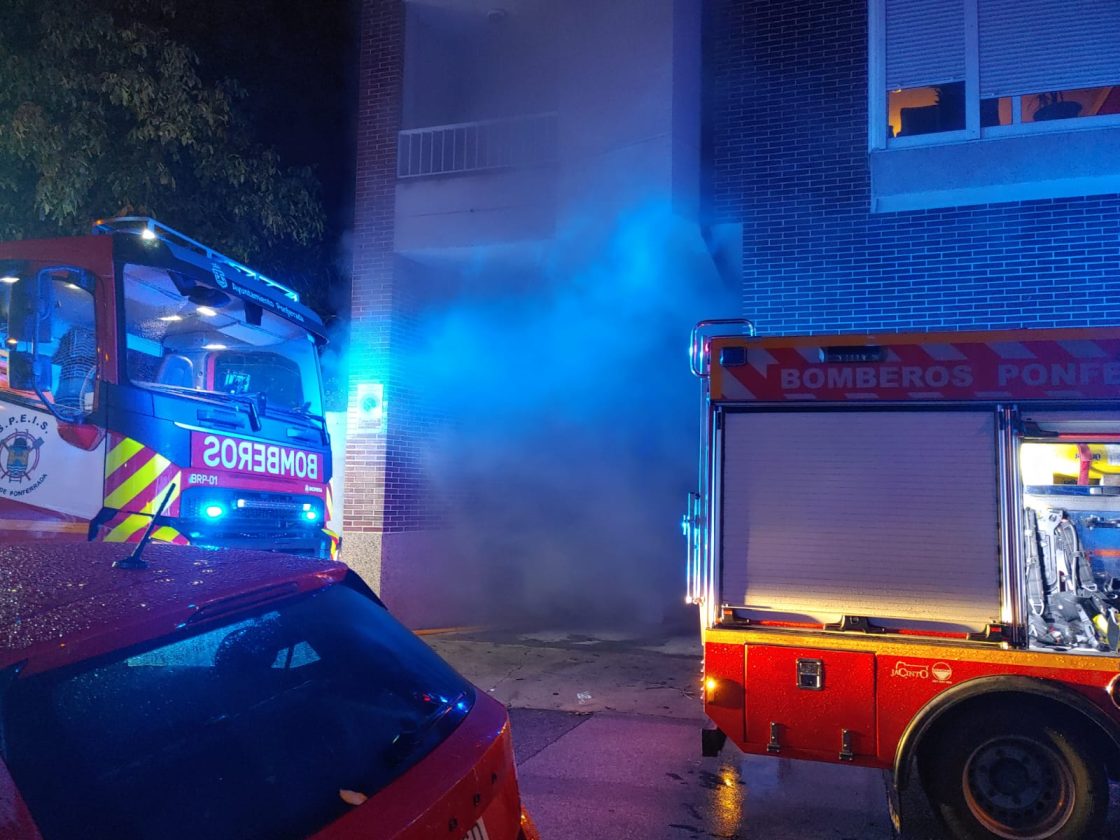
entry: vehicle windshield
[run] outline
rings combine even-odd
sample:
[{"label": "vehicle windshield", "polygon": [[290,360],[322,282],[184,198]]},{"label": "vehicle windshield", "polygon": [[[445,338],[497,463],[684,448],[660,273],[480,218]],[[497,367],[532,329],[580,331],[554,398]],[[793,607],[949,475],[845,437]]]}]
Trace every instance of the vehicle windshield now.
[{"label": "vehicle windshield", "polygon": [[15,680],[3,698],[3,756],[44,837],[182,838],[217,837],[256,838],[305,837],[349,811],[342,795],[374,795],[439,745],[462,720],[475,698],[469,684],[371,598],[336,584],[318,593],[293,599],[268,612],[197,635],[121,654],[89,665]]},{"label": "vehicle windshield", "polygon": [[199,284],[162,268],[129,264],[124,267],[124,287],[128,378],[137,385],[159,389],[191,391],[203,395],[228,397],[252,396],[267,413],[271,409],[322,416],[321,387],[315,344],[311,335],[298,325],[218,288]]}]

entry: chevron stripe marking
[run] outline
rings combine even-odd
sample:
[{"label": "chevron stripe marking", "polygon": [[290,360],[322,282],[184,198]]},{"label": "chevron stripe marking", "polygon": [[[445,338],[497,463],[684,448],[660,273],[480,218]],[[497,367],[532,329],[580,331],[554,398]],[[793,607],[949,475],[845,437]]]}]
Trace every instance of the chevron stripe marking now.
[{"label": "chevron stripe marking", "polygon": [[169,526],[162,526],[153,531],[152,539],[156,541],[167,542],[182,545],[189,544],[188,539],[175,529]]},{"label": "chevron stripe marking", "polygon": [[134,541],[130,538],[135,536],[137,540],[150,521],[150,517],[137,514],[130,514],[112,528],[104,537],[104,542],[125,542]]},{"label": "chevron stripe marking", "polygon": [[129,438],[123,438],[109,451],[106,461],[106,476],[110,475],[125,464],[145,447],[136,440]]},{"label": "chevron stripe marking", "polygon": [[112,508],[123,508],[142,491],[161,476],[172,462],[157,453],[153,453],[151,458],[131,473],[126,480],[106,495],[104,506]]},{"label": "chevron stripe marking", "polygon": [[170,515],[180,494],[182,485],[181,471],[173,464],[169,463],[168,467],[158,477],[137,493],[130,502],[131,508],[143,513],[154,513],[167,491],[169,486],[174,482],[175,486],[169,497],[165,512]]}]

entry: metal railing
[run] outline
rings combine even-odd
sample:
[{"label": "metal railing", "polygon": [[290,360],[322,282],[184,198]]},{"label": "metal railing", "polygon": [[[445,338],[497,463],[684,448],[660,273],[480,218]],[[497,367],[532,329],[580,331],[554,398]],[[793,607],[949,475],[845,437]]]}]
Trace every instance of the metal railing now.
[{"label": "metal railing", "polygon": [[398,137],[398,178],[409,178],[546,164],[556,161],[556,113],[541,114],[447,125],[401,131]]}]

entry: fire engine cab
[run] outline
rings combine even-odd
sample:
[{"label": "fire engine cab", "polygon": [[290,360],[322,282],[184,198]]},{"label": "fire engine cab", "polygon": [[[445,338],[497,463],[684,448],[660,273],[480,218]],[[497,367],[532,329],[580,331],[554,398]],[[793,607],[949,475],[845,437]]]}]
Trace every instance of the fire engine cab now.
[{"label": "fire engine cab", "polygon": [[711,321],[698,324],[691,341],[692,370],[704,383],[699,492],[691,496],[684,522],[689,549],[687,601],[699,605],[704,645],[705,754],[716,754],[728,737],[745,752],[893,770],[892,815],[898,822],[898,793],[918,780],[950,835],[971,838],[1090,837],[1105,824],[1111,778],[1120,775],[1120,337],[1118,329],[1048,329],[977,333],[757,337],[748,321]]},{"label": "fire engine cab", "polygon": [[128,217],[98,222],[91,236],[0,243],[0,536],[7,539],[138,541],[153,517],[158,517],[155,540],[211,546],[262,547],[327,556],[338,540],[323,528],[330,515],[331,454],[324,416],[317,346],[326,341],[322,322],[291,289],[151,219]]}]

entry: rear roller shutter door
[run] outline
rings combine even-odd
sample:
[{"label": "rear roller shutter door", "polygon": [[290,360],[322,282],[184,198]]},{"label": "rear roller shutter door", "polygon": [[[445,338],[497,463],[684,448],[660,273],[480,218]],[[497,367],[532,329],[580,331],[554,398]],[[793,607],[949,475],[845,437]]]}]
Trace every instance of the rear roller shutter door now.
[{"label": "rear roller shutter door", "polygon": [[847,412],[729,413],[724,419],[721,535],[722,603],[775,616],[831,623],[844,614],[894,620],[897,625],[979,630],[1000,616],[995,415],[987,412]]}]

